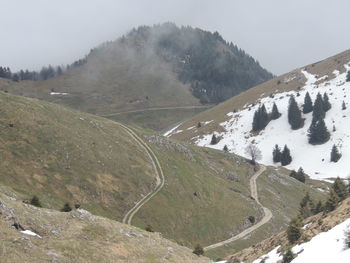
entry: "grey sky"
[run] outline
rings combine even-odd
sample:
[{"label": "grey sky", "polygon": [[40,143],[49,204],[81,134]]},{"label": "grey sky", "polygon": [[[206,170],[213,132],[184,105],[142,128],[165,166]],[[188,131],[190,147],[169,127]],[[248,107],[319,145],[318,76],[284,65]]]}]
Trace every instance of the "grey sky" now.
[{"label": "grey sky", "polygon": [[89,52],[89,50],[102,42],[109,40],[114,40],[132,28],[142,24],[150,25],[170,21],[180,25],[189,25],[211,31],[217,31],[227,40],[236,44],[258,60],[266,68],[276,74],[287,72],[293,69],[327,57],[348,49],[350,40],[348,17],[350,6],[350,1],[346,0],[233,0],[83,0],[0,0],[0,23],[1,27],[0,50],[0,65],[9,66],[15,71],[22,68],[37,69],[44,65],[67,64]]}]

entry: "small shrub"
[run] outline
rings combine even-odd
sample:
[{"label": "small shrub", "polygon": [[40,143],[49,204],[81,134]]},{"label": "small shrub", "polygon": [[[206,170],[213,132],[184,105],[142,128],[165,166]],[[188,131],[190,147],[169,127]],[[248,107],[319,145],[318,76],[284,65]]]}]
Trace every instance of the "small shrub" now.
[{"label": "small shrub", "polygon": [[61,212],[70,212],[72,209],[69,203],[65,203],[65,204],[61,210]]},{"label": "small shrub", "polygon": [[37,207],[42,207],[41,203],[40,203],[39,199],[35,194],[30,201],[30,204]]},{"label": "small shrub", "polygon": [[154,232],[154,231],[151,225],[148,224],[145,229],[147,232]]},{"label": "small shrub", "polygon": [[202,246],[198,244],[197,244],[194,249],[193,252],[195,254],[199,256],[203,255],[204,254],[204,250]]},{"label": "small shrub", "polygon": [[253,224],[255,223],[255,217],[253,216],[249,216],[248,219],[252,225]]}]

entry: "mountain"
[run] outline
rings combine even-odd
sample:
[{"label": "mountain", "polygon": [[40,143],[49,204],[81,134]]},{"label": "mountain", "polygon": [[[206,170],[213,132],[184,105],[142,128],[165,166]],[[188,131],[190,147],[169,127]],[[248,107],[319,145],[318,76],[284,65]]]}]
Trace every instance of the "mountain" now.
[{"label": "mountain", "polygon": [[[277,143],[282,150],[286,144],[291,152],[292,162],[285,168],[297,170],[301,166],[309,176],[316,179],[323,179],[339,177],[345,178],[349,176],[346,161],[349,155],[350,136],[347,128],[349,124],[349,97],[350,83],[347,76],[349,71],[350,51],[346,51],[333,57],[295,70],[251,89],[223,103],[208,111],[197,116],[173,130],[169,137],[189,141],[197,145],[220,149],[226,144],[228,151],[247,157],[246,148],[249,144],[255,144],[262,152],[261,164],[278,166],[281,164],[273,162],[272,151]],[[288,109],[291,97],[294,97],[298,109],[303,111],[304,99],[307,92],[314,104],[318,93],[321,95],[322,112],[324,107],[325,93],[330,103],[331,108],[325,113],[324,122],[329,134],[325,131],[325,139],[315,142],[309,139],[310,128],[317,129],[312,126],[314,112],[302,113],[300,117],[300,126],[293,129],[289,122],[289,117]],[[255,113],[264,106],[267,112],[266,121],[261,129],[253,132],[253,122]],[[331,150],[335,145],[342,156],[338,162],[331,162]],[[269,115],[272,111],[274,102],[282,116],[272,120]],[[210,145],[213,133],[220,141],[214,145]],[[204,124],[198,129],[199,122]]]},{"label": "mountain", "polygon": [[108,219],[94,215],[83,209],[77,209],[67,213],[43,208],[38,208],[21,202],[22,195],[13,191],[0,186],[0,208],[1,252],[1,263],[26,262],[125,262],[161,262],[168,263],[187,262],[210,263],[209,258],[195,256],[190,249],[181,246],[162,237],[157,233],[152,233]]},{"label": "mountain", "polygon": [[[0,169],[0,185],[11,189],[21,194],[21,200],[29,200],[36,194],[44,208],[61,210],[67,202],[73,207],[77,205],[93,214],[134,225],[143,229],[150,225],[154,231],[161,232],[164,237],[191,248],[198,243],[205,247],[228,239],[257,224],[265,216],[262,205],[270,210],[274,217],[245,238],[206,252],[206,255],[216,258],[231,254],[240,249],[251,245],[284,228],[290,219],[299,208],[299,204],[305,193],[309,192],[315,200],[323,200],[325,196],[322,189],[327,189],[327,184],[309,180],[304,184],[290,177],[288,171],[282,168],[267,167],[259,174],[248,160],[233,154],[174,141],[135,126],[131,128],[120,123],[67,108],[60,105],[0,92],[0,123],[2,130],[0,137],[0,151],[2,158]],[[252,177],[256,180],[256,191],[259,195],[260,204],[252,196]]]},{"label": "mountain", "polygon": [[159,130],[207,108],[212,104],[218,103],[273,77],[271,73],[262,68],[257,61],[235,45],[224,40],[219,34],[189,27],[178,27],[170,23],[152,26],[141,26],[115,41],[107,42],[92,50],[86,57],[59,76],[40,81],[25,81],[15,82],[8,80],[0,84],[1,90],[20,95],[37,98],[66,105],[87,112],[135,122],[139,125]]},{"label": "mountain", "polygon": [[288,241],[287,235],[285,231],[271,237],[257,244],[253,247],[243,250],[229,258],[228,263],[242,262],[245,263],[258,263],[262,262],[271,263],[275,263],[282,262],[283,257],[290,248],[295,258],[289,262],[293,263],[316,262],[322,263],[331,262],[343,263],[348,262],[350,254],[350,249],[349,245],[350,237],[349,233],[350,229],[350,199],[348,198],[339,205],[336,210],[326,214],[322,213],[307,219],[303,221],[302,234],[300,238],[296,243],[291,245]]}]

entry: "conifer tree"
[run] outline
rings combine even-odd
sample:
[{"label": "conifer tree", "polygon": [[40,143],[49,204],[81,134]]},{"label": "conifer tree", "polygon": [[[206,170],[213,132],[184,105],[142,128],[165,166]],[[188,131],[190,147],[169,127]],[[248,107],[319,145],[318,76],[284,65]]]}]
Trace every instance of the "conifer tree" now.
[{"label": "conifer tree", "polygon": [[288,121],[291,126],[292,129],[295,130],[301,128],[303,125],[304,120],[302,119],[301,112],[295,100],[294,96],[291,96],[289,101],[288,114]]},{"label": "conifer tree", "polygon": [[260,124],[261,130],[265,128],[267,125],[269,121],[269,117],[267,113],[265,105],[263,104],[260,108]]},{"label": "conifer tree", "polygon": [[252,131],[258,131],[260,130],[259,123],[259,111],[255,111],[254,114],[252,126]]},{"label": "conifer tree", "polygon": [[347,107],[346,106],[345,102],[343,100],[342,105],[342,110],[346,110]]},{"label": "conifer tree", "polygon": [[269,117],[266,110],[264,103],[261,107],[259,107],[257,111],[255,111],[253,120],[252,129],[254,131],[259,131],[264,129],[267,125],[269,121]]},{"label": "conifer tree", "polygon": [[330,134],[327,128],[323,119],[321,119],[315,122],[312,122],[308,131],[309,143],[312,144],[322,144],[328,141],[330,137]]},{"label": "conifer tree", "polygon": [[281,165],[284,166],[290,164],[292,161],[292,157],[291,157],[289,148],[285,145],[281,155]]},{"label": "conifer tree", "polygon": [[309,92],[307,92],[304,98],[303,111],[304,115],[305,114],[309,113],[313,111],[313,105]]},{"label": "conifer tree", "polygon": [[329,196],[325,204],[324,208],[326,212],[329,212],[334,210],[337,206],[340,200],[338,196],[332,188],[329,195]]},{"label": "conifer tree", "polygon": [[278,145],[276,144],[273,150],[273,162],[276,163],[281,162],[281,156],[282,154],[280,149]]},{"label": "conifer tree", "polygon": [[347,188],[346,184],[338,177],[337,177],[332,186],[332,188],[339,198],[340,200],[341,201],[347,198],[349,194]]},{"label": "conifer tree", "polygon": [[19,82],[20,79],[18,74],[16,73],[15,72],[12,76],[12,80],[15,82]]},{"label": "conifer tree", "polygon": [[313,117],[312,122],[315,122],[321,119],[324,119],[325,115],[325,111],[323,107],[324,104],[323,101],[322,97],[320,93],[318,93],[314,104],[313,111]]},{"label": "conifer tree", "polygon": [[228,148],[227,145],[224,145],[223,150],[226,152],[228,152]]},{"label": "conifer tree", "polygon": [[292,249],[288,249],[286,253],[283,255],[282,262],[284,263],[288,263],[292,262],[292,261],[295,257],[294,253],[290,250]]},{"label": "conifer tree", "polygon": [[333,162],[337,162],[341,157],[342,156],[339,151],[336,145],[333,145],[331,152],[331,154],[330,161]]},{"label": "conifer tree", "polygon": [[287,235],[288,241],[292,244],[293,244],[297,241],[298,241],[302,234],[302,219],[299,215],[291,220],[287,229]]},{"label": "conifer tree", "polygon": [[350,80],[350,71],[347,72],[346,81],[349,82]]},{"label": "conifer tree", "polygon": [[323,206],[322,201],[318,201],[315,207],[312,212],[315,214],[317,214],[323,211]]},{"label": "conifer tree", "polygon": [[215,134],[213,134],[212,137],[210,144],[213,145],[217,144],[218,142],[217,138]]},{"label": "conifer tree", "polygon": [[326,113],[329,109],[331,109],[331,103],[330,105],[328,94],[325,92],[323,95],[323,108]]},{"label": "conifer tree", "polygon": [[305,218],[309,217],[313,215],[313,211],[315,208],[314,204],[308,192],[307,192],[305,196],[303,198],[300,203],[299,211],[301,216],[304,218]]},{"label": "conifer tree", "polygon": [[300,167],[297,173],[295,170],[292,170],[289,176],[292,177],[297,180],[303,183],[305,183],[306,177],[304,172],[302,168]]},{"label": "conifer tree", "polygon": [[274,103],[272,109],[271,115],[271,119],[274,120],[278,119],[281,115],[281,114],[278,110],[276,103]]}]

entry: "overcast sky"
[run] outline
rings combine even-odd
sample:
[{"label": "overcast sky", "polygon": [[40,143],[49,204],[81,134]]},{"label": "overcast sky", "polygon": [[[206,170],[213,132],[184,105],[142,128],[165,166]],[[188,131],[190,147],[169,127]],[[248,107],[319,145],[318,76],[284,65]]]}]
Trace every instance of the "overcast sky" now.
[{"label": "overcast sky", "polygon": [[218,31],[226,40],[231,41],[257,59],[266,68],[276,74],[284,73],[296,68],[322,59],[348,49],[350,41],[349,24],[350,0],[344,0],[223,0],[79,0],[0,0],[0,66],[10,66],[12,70],[17,70],[22,68],[37,69],[44,65],[50,64],[54,65],[70,63],[88,53],[90,49],[107,40],[114,40],[134,27],[143,24],[149,25],[170,21],[180,25],[188,25],[211,31]]}]

